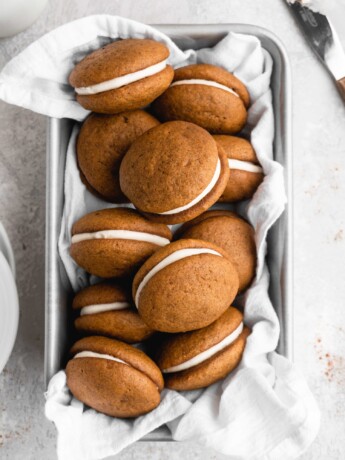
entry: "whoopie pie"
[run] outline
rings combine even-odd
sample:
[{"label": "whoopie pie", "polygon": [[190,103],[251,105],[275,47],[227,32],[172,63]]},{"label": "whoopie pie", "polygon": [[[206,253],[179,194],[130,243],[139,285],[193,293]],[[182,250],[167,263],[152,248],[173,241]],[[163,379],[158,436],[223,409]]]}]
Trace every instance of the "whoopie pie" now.
[{"label": "whoopie pie", "polygon": [[69,76],[69,82],[75,89],[77,101],[86,109],[100,113],[112,114],[144,107],[162,94],[172,81],[174,72],[171,66],[166,63],[169,56],[169,49],[162,43],[148,39],[123,39],[111,43],[89,54],[76,65]]},{"label": "whoopie pie", "polygon": [[174,237],[176,239],[182,238],[203,240],[214,244],[223,249],[233,263],[237,271],[239,279],[239,292],[243,291],[249,287],[255,275],[257,258],[256,253],[255,232],[253,227],[244,219],[234,212],[223,210],[211,210],[206,212],[179,228]]},{"label": "whoopie pie", "polygon": [[200,214],[216,202],[223,192],[229,178],[229,169],[226,156],[222,149],[207,131],[194,124],[181,121],[176,121],[162,124],[151,129],[135,140],[123,158],[120,168],[120,184],[122,191],[138,210],[144,213],[152,220],[172,224],[187,221]]},{"label": "whoopie pie", "polygon": [[243,315],[235,308],[229,307],[217,320],[208,326],[196,331],[167,335],[157,350],[156,361],[163,373],[166,387],[176,390],[191,390],[206,387],[225,377],[239,365],[250,330],[243,323]]},{"label": "whoopie pie", "polygon": [[107,201],[115,203],[123,203],[128,201],[121,191],[119,183],[119,171],[121,162],[124,155],[134,140],[146,131],[160,124],[153,116],[142,110],[133,110],[114,115],[105,115],[93,113],[85,120],[78,135],[77,144],[77,155],[78,165],[84,178],[87,181],[88,189],[93,193]]},{"label": "whoopie pie", "polygon": [[79,312],[79,316],[75,319],[75,328],[82,333],[89,335],[98,335],[116,338],[128,343],[137,343],[147,339],[155,332],[149,328],[143,321],[139,315],[133,303],[129,289],[122,283],[113,281],[106,283],[104,282],[87,287],[77,293],[73,300],[72,306],[74,310]]},{"label": "whoopie pie", "polygon": [[70,351],[71,357],[66,366],[67,384],[71,392],[76,398],[92,408],[109,416],[124,418],[137,417],[153,410],[160,402],[160,393],[163,388],[163,380],[161,372],[155,363],[142,351],[118,340],[102,337],[91,337],[83,338],[75,343]]},{"label": "whoopie pie", "polygon": [[228,183],[222,195],[219,200],[221,202],[232,202],[251,198],[264,178],[263,170],[258,160],[254,149],[249,141],[239,137],[223,135],[215,135],[214,138],[218,144],[222,147],[228,157],[228,161],[230,172]]},{"label": "whoopie pie", "polygon": [[194,123],[213,133],[226,134],[233,134],[241,131],[247,121],[247,109],[249,105],[249,94],[244,84],[235,76],[221,67],[208,64],[192,64],[175,70],[173,82],[170,86],[153,104],[154,113],[161,121],[182,120]]},{"label": "whoopie pie", "polygon": [[218,318],[231,304],[237,293],[239,284],[237,271],[224,250],[213,244],[199,240],[191,239],[183,239],[160,249],[146,261],[136,274],[133,282],[132,293],[136,306],[145,323],[154,330],[173,333],[194,330],[207,326]]},{"label": "whoopie pie", "polygon": [[152,222],[132,209],[118,207],[91,212],[78,220],[72,227],[70,254],[77,264],[89,273],[103,278],[122,277],[134,273],[143,262],[159,248],[168,244],[172,237],[171,231],[166,225]]}]

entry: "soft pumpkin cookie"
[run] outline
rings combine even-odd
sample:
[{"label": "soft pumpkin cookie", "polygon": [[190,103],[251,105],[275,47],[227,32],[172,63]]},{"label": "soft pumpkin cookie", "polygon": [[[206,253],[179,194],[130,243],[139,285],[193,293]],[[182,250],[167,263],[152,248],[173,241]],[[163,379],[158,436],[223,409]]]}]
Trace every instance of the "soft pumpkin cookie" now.
[{"label": "soft pumpkin cookie", "polygon": [[200,240],[190,239],[184,239],[173,243],[159,250],[144,263],[135,276],[132,288],[132,294],[139,312],[143,319],[152,329],[164,332],[181,332],[193,330],[207,326],[218,318],[230,305],[238,291],[238,278],[237,271],[225,252],[217,246]]},{"label": "soft pumpkin cookie", "polygon": [[171,66],[166,64],[169,56],[169,49],[162,43],[147,39],[125,39],[113,42],[93,52],[76,64],[69,77],[69,82],[75,89],[77,101],[86,109],[99,113],[113,114],[144,107],[162,94],[172,81],[174,72]]},{"label": "soft pumpkin cookie", "polygon": [[88,273],[105,278],[121,277],[133,274],[143,262],[159,248],[168,244],[172,237],[170,229],[165,225],[152,222],[132,209],[119,207],[91,212],[80,219],[73,225],[70,252],[72,257],[78,265],[85,269]]},{"label": "soft pumpkin cookie", "polygon": [[86,337],[75,343],[71,350],[72,358],[68,361],[66,369],[67,383],[70,390],[75,397],[92,408],[107,415],[121,418],[136,417],[151,411],[158,406],[160,399],[160,392],[163,388],[163,380],[161,372],[153,361],[144,353],[136,348],[117,340],[103,337]]},{"label": "soft pumpkin cookie", "polygon": [[176,390],[191,390],[206,387],[225,377],[239,365],[250,330],[243,325],[243,315],[237,309],[230,307],[213,323],[205,328],[194,331],[171,335],[167,335],[161,344],[157,352],[156,361],[163,373],[166,387]]},{"label": "soft pumpkin cookie", "polygon": [[162,124],[148,131],[135,140],[123,158],[120,169],[120,185],[123,192],[139,211],[144,213],[152,220],[169,224],[184,222],[193,218],[200,214],[216,202],[223,192],[228,180],[229,170],[226,156],[222,149],[207,131],[194,124],[181,121],[175,121]]},{"label": "soft pumpkin cookie", "polygon": [[75,319],[75,326],[78,331],[88,335],[100,335],[109,337],[113,337],[128,343],[136,343],[147,339],[155,332],[147,326],[139,315],[133,303],[130,292],[123,283],[110,282],[108,283],[100,283],[86,288],[77,293],[73,300],[72,306],[74,310],[79,312],[79,316]]},{"label": "soft pumpkin cookie", "polygon": [[239,292],[244,291],[251,283],[255,275],[256,265],[256,254],[255,233],[253,228],[249,223],[234,212],[223,210],[212,210],[206,212],[179,228],[175,235],[175,239],[182,238],[192,238],[210,242],[217,245],[225,251],[235,266],[239,277]]},{"label": "soft pumpkin cookie", "polygon": [[255,152],[251,144],[248,140],[239,137],[222,135],[215,135],[214,138],[218,144],[222,147],[228,157],[228,161],[230,172],[228,183],[222,195],[219,200],[221,202],[233,202],[251,198],[254,194],[258,187],[264,179],[263,170],[258,160]]},{"label": "soft pumpkin cookie", "polygon": [[78,164],[82,174],[82,180],[89,184],[88,188],[93,194],[113,203],[122,203],[128,201],[121,191],[119,183],[119,170],[122,159],[128,149],[134,140],[148,130],[160,124],[155,118],[146,112],[141,110],[123,112],[116,115],[104,115],[93,113],[84,121],[78,136],[76,149]]},{"label": "soft pumpkin cookie", "polygon": [[153,104],[153,109],[158,118],[162,121],[181,120],[192,122],[204,128],[213,133],[233,134],[239,132],[245,125],[247,118],[247,109],[249,105],[249,94],[244,84],[235,76],[221,67],[208,64],[195,64],[179,68],[175,72],[173,82],[170,86]]}]

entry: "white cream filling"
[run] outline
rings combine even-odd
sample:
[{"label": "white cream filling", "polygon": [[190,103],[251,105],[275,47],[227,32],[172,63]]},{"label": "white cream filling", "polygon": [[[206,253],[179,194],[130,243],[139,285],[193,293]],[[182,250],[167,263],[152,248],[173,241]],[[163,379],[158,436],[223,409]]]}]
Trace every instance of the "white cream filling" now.
[{"label": "white cream filling", "polygon": [[219,178],[221,170],[221,166],[220,161],[218,158],[217,165],[215,171],[215,172],[211,181],[203,191],[203,192],[199,194],[196,198],[186,205],[176,208],[172,210],[160,213],[158,214],[163,215],[169,215],[178,213],[186,210],[192,207],[196,204],[200,202],[213,188],[216,184]]},{"label": "white cream filling", "polygon": [[173,82],[170,86],[173,87],[173,86],[184,85],[202,85],[214,87],[228,92],[236,96],[236,97],[240,97],[239,96],[235,91],[228,87],[214,81],[202,79],[190,79],[186,80],[182,80]]},{"label": "white cream filling", "polygon": [[107,354],[103,354],[90,351],[83,351],[76,354],[73,359],[80,358],[97,358],[109,360],[118,362],[123,364],[128,365],[129,364],[120,359]]},{"label": "white cream filling", "polygon": [[240,160],[232,159],[228,159],[228,162],[230,169],[234,169],[241,170],[249,172],[258,173],[263,173],[263,168],[250,162]]},{"label": "white cream filling", "polygon": [[114,303],[99,304],[95,305],[91,305],[83,307],[80,311],[80,316],[81,316],[100,313],[104,312],[121,310],[126,309],[130,307],[130,303],[126,302],[112,302]]},{"label": "white cream filling", "polygon": [[135,296],[135,304],[138,309],[139,299],[142,290],[151,278],[161,270],[170,265],[184,258],[196,255],[203,254],[211,254],[222,257],[222,255],[216,251],[211,249],[205,248],[188,248],[184,249],[180,249],[169,255],[152,268],[145,276],[140,283],[137,289]]},{"label": "white cream filling", "polygon": [[148,77],[156,74],[162,71],[166,67],[167,59],[158,63],[141,70],[122,76],[93,85],[84,87],[75,88],[75,92],[80,95],[89,95],[96,94],[107,91],[117,89],[137,81]]},{"label": "white cream filling", "polygon": [[233,343],[239,336],[243,330],[243,321],[230,335],[229,335],[217,344],[206,350],[198,354],[194,357],[180,364],[163,370],[162,373],[168,373],[179,372],[188,369],[197,365],[205,361]]},{"label": "white cream filling", "polygon": [[71,240],[72,244],[87,240],[98,239],[122,239],[133,240],[151,243],[160,246],[164,246],[170,243],[168,239],[160,236],[148,233],[126,230],[104,230],[91,233],[82,233],[73,235]]}]

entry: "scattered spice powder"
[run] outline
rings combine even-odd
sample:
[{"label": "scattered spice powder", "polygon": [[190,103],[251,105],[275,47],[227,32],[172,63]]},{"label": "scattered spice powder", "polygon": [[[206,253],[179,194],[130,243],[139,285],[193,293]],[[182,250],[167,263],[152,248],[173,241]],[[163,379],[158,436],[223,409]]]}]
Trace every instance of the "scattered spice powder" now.
[{"label": "scattered spice powder", "polygon": [[341,385],[345,385],[345,357],[337,355],[333,355],[328,352],[325,353],[323,349],[322,340],[320,337],[317,337],[314,346],[318,359],[318,360],[323,367],[323,373],[329,382],[333,382]]}]

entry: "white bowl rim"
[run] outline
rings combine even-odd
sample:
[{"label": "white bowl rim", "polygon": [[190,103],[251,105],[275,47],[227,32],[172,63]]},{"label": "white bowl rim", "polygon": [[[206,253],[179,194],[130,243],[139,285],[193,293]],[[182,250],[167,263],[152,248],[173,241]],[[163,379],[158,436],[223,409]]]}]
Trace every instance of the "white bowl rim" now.
[{"label": "white bowl rim", "polygon": [[2,252],[0,252],[0,309],[2,320],[0,323],[0,373],[1,373],[7,362],[10,356],[14,346],[18,330],[19,314],[19,303],[17,290],[13,274],[7,261]]},{"label": "white bowl rim", "polygon": [[3,253],[12,271],[14,277],[16,277],[16,273],[15,260],[13,251],[10,240],[3,224],[0,221],[0,251],[2,246],[4,250]]}]

